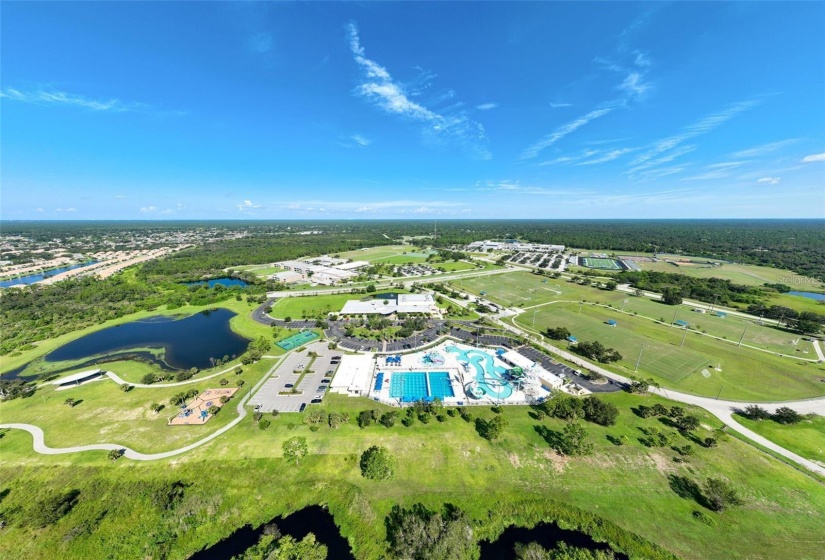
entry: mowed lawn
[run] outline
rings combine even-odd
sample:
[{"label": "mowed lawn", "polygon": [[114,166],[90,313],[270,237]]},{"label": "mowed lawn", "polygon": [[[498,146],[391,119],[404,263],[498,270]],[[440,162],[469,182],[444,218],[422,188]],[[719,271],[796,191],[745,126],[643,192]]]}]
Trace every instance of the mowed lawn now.
[{"label": "mowed lawn", "polygon": [[785,425],[769,420],[755,421],[736,415],[735,420],[746,427],[779,445],[804,457],[825,466],[825,417],[817,416],[804,420],[797,424]]},{"label": "mowed lawn", "polygon": [[272,307],[271,316],[280,319],[290,317],[294,320],[299,320],[306,316],[309,317],[331,313],[336,313],[340,312],[346,302],[350,300],[357,300],[367,296],[356,294],[332,294],[330,295],[307,296],[297,297],[290,297],[279,299]]},{"label": "mowed lawn", "polygon": [[[796,278],[807,283],[801,285],[810,288],[825,289],[825,284],[817,280],[808,278],[791,271],[769,267],[740,264],[724,264],[716,267],[700,264],[690,264],[678,266],[661,261],[659,262],[639,262],[640,267],[644,270],[682,274],[702,278],[708,278],[712,277],[729,280],[733,283],[747,285],[761,285],[765,283],[787,283],[787,278]],[[668,259],[683,258],[690,259],[695,257],[677,257],[668,255],[659,257]],[[694,258],[701,261],[714,259]]]},{"label": "mowed lawn", "polygon": [[[634,375],[635,365],[641,349],[642,358],[636,375],[652,377],[666,386],[701,395],[737,400],[769,401],[816,397],[825,395],[825,366],[742,347],[691,332],[687,333],[684,346],[680,347],[684,330],[605,308],[584,304],[579,314],[579,304],[561,303],[543,306],[519,315],[516,320],[517,324],[535,331],[543,331],[550,327],[566,327],[581,341],[598,341],[619,351],[624,359],[604,367],[623,375]],[[618,321],[617,328],[604,324],[609,318]],[[721,366],[721,371],[712,368]]]},{"label": "mowed lawn", "polygon": [[355,261],[372,261],[400,255],[406,252],[411,252],[413,247],[406,245],[390,245],[386,246],[381,246],[357,250],[345,252],[339,254],[340,258],[351,259]]},{"label": "mowed lawn", "polygon": [[[103,443],[112,443],[131,447],[137,451],[148,453],[167,451],[188,445],[216,431],[237,417],[236,405],[254,385],[276,362],[271,359],[264,359],[253,365],[242,367],[243,373],[237,376],[232,370],[221,376],[176,387],[163,387],[159,385],[146,388],[137,387],[128,392],[121,391],[120,385],[107,378],[59,391],[50,385],[40,389],[30,398],[13,400],[0,403],[0,416],[3,422],[26,423],[34,424],[44,430],[46,444],[51,447],[64,447]],[[220,380],[226,378],[229,382],[226,387],[237,387],[238,381],[244,380],[243,386],[216,416],[203,425],[181,426],[168,426],[167,421],[178,410],[168,402],[173,395],[193,389],[201,392],[209,388],[221,388]],[[121,370],[132,367],[130,362],[115,362],[106,365],[106,369],[119,374]],[[153,403],[164,404],[165,408],[157,413],[150,410]],[[68,397],[78,402],[73,408],[63,403]]]},{"label": "mowed lawn", "polygon": [[455,288],[478,295],[485,291],[484,297],[498,304],[509,306],[527,307],[560,299],[577,299],[577,287],[570,284],[561,279],[555,279],[524,272],[516,272],[462,279],[450,282]]},{"label": "mowed lawn", "polygon": [[[476,539],[492,538],[510,524],[522,525],[552,519],[553,504],[567,504],[598,515],[663,547],[686,560],[726,559],[755,560],[782,558],[817,559],[821,550],[821,527],[825,525],[825,488],[813,479],[733,438],[710,450],[678,435],[675,445],[693,444],[695,453],[679,464],[671,448],[647,448],[640,443],[641,428],[654,427],[670,431],[658,418],[641,419],[630,411],[641,404],[674,404],[663,399],[619,393],[603,396],[621,410],[617,426],[604,427],[582,422],[596,448],[591,456],[572,458],[557,455],[541,435],[542,430],[561,431],[565,422],[553,419],[535,420],[526,406],[503,407],[507,423],[502,439],[491,444],[478,436],[472,424],[455,417],[407,426],[358,428],[354,420],[360,410],[375,408],[382,412],[390,409],[369,400],[330,395],[320,410],[349,412],[351,422],[334,430],[323,424],[315,433],[303,422],[304,414],[291,413],[268,418],[273,424],[265,431],[258,428],[250,416],[229,432],[184,456],[157,462],[108,461],[104,452],[58,457],[32,455],[29,435],[12,430],[0,440],[4,461],[4,486],[11,489],[2,506],[8,509],[40,495],[46,489],[78,488],[81,503],[59,523],[32,536],[29,530],[10,523],[0,535],[0,556],[17,559],[54,557],[58,550],[61,558],[133,557],[136,549],[146,556],[159,557],[158,547],[169,546],[169,558],[185,558],[246,524],[259,525],[278,515],[316,503],[326,504],[359,559],[371,560],[386,557],[384,520],[394,505],[409,506],[419,501],[434,509],[448,502],[465,510],[474,521]],[[710,475],[728,481],[744,499],[744,505],[716,515],[673,489],[672,476],[683,476],[700,483]],[[397,461],[396,477],[390,482],[371,482],[360,477],[357,457],[372,444],[386,446]],[[183,504],[170,512],[158,507],[142,491],[164,481],[182,481],[186,488]],[[306,437],[310,455],[297,465],[282,460],[281,443],[294,436]],[[700,409],[685,407],[710,428],[720,423]],[[714,520],[715,527],[694,520],[693,511],[702,511]],[[470,413],[488,419],[495,416],[488,407],[476,407]],[[617,448],[609,439],[627,435],[628,443]],[[155,539],[162,529],[172,533],[164,542]],[[88,520],[97,520],[88,531],[76,532]],[[704,438],[711,433],[702,426],[695,437]],[[179,520],[182,512],[190,512],[183,527]]]}]

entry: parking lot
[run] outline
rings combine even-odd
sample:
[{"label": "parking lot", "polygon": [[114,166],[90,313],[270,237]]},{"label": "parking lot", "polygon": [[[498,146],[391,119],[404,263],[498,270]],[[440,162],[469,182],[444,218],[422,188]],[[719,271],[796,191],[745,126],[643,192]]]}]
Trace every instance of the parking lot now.
[{"label": "parking lot", "polygon": [[[258,411],[269,412],[276,410],[283,412],[299,412],[302,406],[310,405],[314,399],[323,399],[327,391],[329,382],[338,366],[333,357],[341,355],[340,350],[328,350],[327,343],[317,342],[306,346],[305,350],[288,354],[280,364],[270,372],[270,376],[248,403]],[[313,359],[309,356],[309,352],[315,352],[318,356]],[[288,392],[295,389],[298,394],[279,394]],[[309,367],[312,373],[305,373]]]},{"label": "parking lot", "polygon": [[529,346],[523,346],[516,349],[518,353],[534,361],[539,363],[548,371],[558,376],[568,378],[580,386],[594,393],[599,393],[614,392],[622,390],[622,385],[609,379],[606,384],[596,384],[591,382],[581,375],[576,372],[576,370],[565,365],[557,362],[545,354]]}]

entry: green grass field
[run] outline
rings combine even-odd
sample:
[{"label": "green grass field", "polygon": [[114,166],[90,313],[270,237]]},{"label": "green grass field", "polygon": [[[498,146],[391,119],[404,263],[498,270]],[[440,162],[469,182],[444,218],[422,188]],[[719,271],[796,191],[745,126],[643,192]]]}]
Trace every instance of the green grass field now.
[{"label": "green grass field", "polygon": [[785,425],[769,420],[754,421],[737,415],[735,417],[737,422],[777,444],[806,458],[817,462],[821,465],[825,465],[825,417],[817,416],[793,425]]},{"label": "green grass field", "polygon": [[579,259],[583,261],[583,265],[588,268],[612,270],[621,270],[621,268],[615,260],[607,258],[601,258],[586,257]]},{"label": "green grass field", "polygon": [[299,320],[306,316],[314,316],[320,314],[335,313],[339,312],[347,301],[364,297],[363,295],[353,294],[335,294],[333,295],[328,295],[293,297],[279,299],[272,308],[271,316],[276,318],[283,319],[290,316],[293,320]]},{"label": "green grass field", "polygon": [[[108,461],[105,451],[66,456],[33,455],[29,434],[11,430],[0,439],[0,478],[8,491],[0,505],[8,524],[0,534],[0,555],[11,560],[41,558],[134,558],[136,549],[144,557],[183,559],[246,524],[257,525],[310,504],[326,504],[359,559],[371,560],[385,557],[383,520],[393,505],[420,502],[434,508],[448,502],[466,510],[475,523],[475,539],[493,538],[510,524],[526,525],[567,516],[570,507],[589,512],[653,542],[686,560],[717,558],[751,560],[786,558],[817,560],[821,552],[821,527],[825,526],[825,486],[733,438],[714,449],[699,448],[684,464],[673,462],[674,452],[667,448],[646,448],[639,443],[642,426],[664,426],[656,419],[642,420],[629,409],[667,400],[618,393],[603,397],[620,407],[619,424],[608,428],[584,423],[596,448],[593,455],[568,459],[554,453],[535,428],[563,429],[562,420],[532,420],[527,407],[504,407],[508,425],[502,440],[492,444],[478,437],[472,425],[458,418],[407,427],[358,429],[353,419],[362,408],[387,408],[367,400],[329,395],[323,409],[350,413],[350,423],[334,431],[325,426],[312,433],[297,414],[281,414],[267,431],[258,430],[250,417],[225,434],[186,455],[158,462]],[[704,508],[676,494],[667,481],[672,474],[700,481],[709,476],[723,477],[736,487],[746,503],[720,515],[703,510],[717,523],[714,528],[695,521],[691,513]],[[18,524],[31,504],[48,491],[79,489],[79,504],[58,524],[34,531]],[[358,472],[358,453],[374,444],[388,447],[398,462],[396,477],[391,483],[369,482]],[[307,438],[311,455],[297,466],[282,461],[281,442],[296,435]],[[177,480],[185,484],[183,500],[167,510],[152,501],[159,489]],[[89,435],[100,431],[87,417],[74,419],[75,430]],[[155,448],[163,448],[168,427],[153,424],[146,433],[155,433]],[[719,423],[703,411],[686,407],[712,428]],[[607,438],[627,435],[629,444],[617,448]],[[109,408],[117,404],[89,400],[87,414],[95,407]],[[486,418],[494,416],[487,407],[479,407],[471,412]],[[7,415],[4,402],[0,407],[8,421],[18,420],[19,409]],[[125,435],[124,443],[148,437],[137,432]],[[51,399],[43,409],[67,407]],[[134,398],[115,390],[111,400]],[[679,435],[677,445],[691,443]],[[700,428],[698,438],[709,433]]]},{"label": "green grass field", "polygon": [[426,256],[418,254],[411,254],[395,254],[391,256],[371,259],[371,262],[400,265],[413,263],[414,264],[426,262]]},{"label": "green grass field", "polygon": [[381,246],[340,253],[340,257],[357,261],[373,261],[396,256],[404,256],[403,253],[413,251],[413,247],[408,245],[390,245],[386,246]]},{"label": "green grass field", "polygon": [[[664,386],[696,394],[734,400],[768,401],[815,397],[825,394],[825,366],[776,356],[688,332],[682,347],[683,330],[605,308],[584,304],[579,314],[577,303],[559,303],[536,308],[535,313],[528,311],[515,318],[517,324],[540,333],[550,327],[566,326],[580,341],[598,341],[619,351],[624,359],[604,367],[623,375],[633,375],[640,350],[645,344],[637,376],[652,376]],[[609,319],[618,320],[618,327],[612,327],[604,323]],[[721,371],[712,368],[721,365]]]}]

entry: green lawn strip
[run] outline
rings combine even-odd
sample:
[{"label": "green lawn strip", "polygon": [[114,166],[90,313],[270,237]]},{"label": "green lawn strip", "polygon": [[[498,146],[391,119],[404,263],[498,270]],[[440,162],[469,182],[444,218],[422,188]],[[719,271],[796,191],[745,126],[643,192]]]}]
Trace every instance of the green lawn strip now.
[{"label": "green lawn strip", "polygon": [[369,259],[371,262],[375,262],[385,264],[405,265],[406,264],[417,264],[424,263],[427,257],[426,256],[406,254],[394,254],[390,256]]},{"label": "green lawn strip", "polygon": [[[665,386],[696,394],[738,400],[771,401],[813,397],[825,394],[825,388],[820,380],[825,378],[825,370],[821,364],[802,362],[742,347],[689,332],[685,339],[684,348],[680,346],[685,331],[641,318],[618,313],[607,308],[584,305],[579,314],[577,304],[562,303],[537,308],[534,321],[533,313],[529,311],[515,318],[518,325],[542,332],[549,327],[566,327],[581,341],[597,340],[609,347],[616,348],[624,358],[616,363],[602,366],[623,375],[633,375],[641,346],[645,345],[637,375],[654,377]],[[618,327],[611,327],[604,323],[609,318],[618,320]],[[721,372],[708,367],[722,365]],[[710,377],[703,376],[703,370],[707,370]]]},{"label": "green lawn strip", "polygon": [[[324,425],[315,433],[302,423],[302,414],[280,414],[266,431],[259,430],[250,416],[232,430],[185,456],[155,463],[109,462],[103,452],[61,457],[40,456],[21,469],[17,463],[32,455],[25,445],[28,435],[9,432],[0,442],[4,460],[2,478],[11,491],[0,507],[0,514],[24,505],[50,488],[79,488],[81,503],[61,522],[29,539],[30,530],[17,527],[14,515],[0,536],[0,554],[9,558],[47,557],[58,548],[63,558],[132,557],[135,549],[156,557],[160,546],[170,546],[170,558],[183,558],[245,524],[259,525],[275,516],[315,503],[326,503],[359,558],[376,559],[383,556],[384,519],[393,505],[421,502],[433,508],[449,502],[467,511],[476,522],[476,537],[493,537],[509,524],[530,525],[545,519],[573,519],[577,510],[597,515],[688,560],[714,558],[816,558],[822,546],[815,536],[825,524],[825,487],[735,438],[710,449],[698,447],[683,465],[672,461],[676,454],[668,448],[649,449],[640,445],[641,427],[654,426],[671,431],[656,418],[640,419],[629,408],[668,400],[619,393],[602,397],[620,407],[619,424],[606,428],[584,423],[596,448],[592,456],[571,459],[555,455],[535,429],[538,424],[557,431],[565,424],[553,418],[539,422],[529,417],[528,407],[504,407],[508,423],[503,439],[492,444],[478,437],[472,424],[455,417],[425,425],[357,428],[353,417],[363,408],[390,409],[368,400],[328,395],[323,410],[349,412],[351,423],[333,431]],[[710,475],[727,479],[745,499],[745,504],[720,514],[710,512],[691,500],[679,497],[669,486],[668,475],[681,475],[700,482]],[[396,478],[392,483],[369,482],[360,477],[356,460],[361,451],[374,444],[388,447],[399,463]],[[188,484],[182,503],[167,511],[152,504],[151,490],[158,482],[180,480]],[[311,456],[296,466],[281,461],[281,442],[296,435],[308,438]],[[692,511],[703,510],[718,523],[711,528],[693,519]],[[720,423],[702,410],[685,407],[712,428]],[[471,414],[491,419],[493,413],[486,407],[471,408]],[[87,531],[75,530],[104,511],[108,512]],[[624,435],[631,441],[617,448],[606,437]],[[710,433],[702,427],[696,435],[701,438]],[[691,442],[677,435],[678,446]]]},{"label": "green lawn strip", "polygon": [[350,259],[354,261],[371,261],[399,255],[405,252],[412,252],[414,248],[407,245],[388,245],[357,250],[340,253],[338,256],[345,259]]},{"label": "green lawn strip", "polygon": [[825,417],[819,416],[804,419],[799,424],[785,425],[769,420],[752,420],[736,415],[735,420],[739,423],[769,440],[803,457],[825,465]]},{"label": "green lawn strip", "polygon": [[[145,453],[161,452],[179,448],[194,442],[224,426],[237,417],[236,404],[274,363],[272,359],[264,359],[255,364],[243,366],[243,374],[237,375],[231,371],[222,376],[177,387],[163,387],[135,388],[128,392],[122,391],[119,385],[107,378],[64,390],[56,390],[52,385],[39,389],[32,397],[0,402],[0,416],[3,422],[33,424],[44,430],[46,446],[65,447],[98,443],[113,443],[123,445]],[[201,391],[210,388],[219,388],[222,377],[229,381],[227,388],[237,387],[237,380],[244,379],[244,385],[213,419],[201,426],[168,426],[166,421],[178,411],[169,401],[173,395],[193,389]],[[150,408],[153,403],[164,404],[165,408],[156,414]],[[68,397],[80,402],[72,407],[64,404]],[[117,372],[119,363],[113,363],[111,369]]]}]

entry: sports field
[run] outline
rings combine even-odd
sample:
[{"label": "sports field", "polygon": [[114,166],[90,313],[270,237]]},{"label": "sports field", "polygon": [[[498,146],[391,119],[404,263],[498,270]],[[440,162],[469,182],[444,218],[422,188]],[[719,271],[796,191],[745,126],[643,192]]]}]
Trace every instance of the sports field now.
[{"label": "sports field", "polygon": [[585,258],[579,258],[583,265],[588,268],[613,270],[622,270],[621,266],[614,259],[604,258],[583,257]]},{"label": "sports field", "polygon": [[401,255],[405,252],[410,252],[414,247],[407,245],[388,245],[368,248],[340,253],[340,258],[350,259],[358,261],[360,260],[373,261],[390,257]]},{"label": "sports field", "polygon": [[454,287],[481,296],[498,304],[509,306],[527,307],[559,299],[570,299],[575,296],[565,297],[570,291],[570,284],[561,279],[554,279],[520,271],[516,272],[456,280],[451,282]]},{"label": "sports field", "polygon": [[[540,333],[550,327],[566,327],[581,341],[598,341],[619,351],[624,359],[604,367],[623,375],[632,375],[641,349],[642,356],[636,375],[652,377],[666,386],[697,394],[737,400],[765,401],[815,397],[825,395],[825,365],[801,361],[743,347],[688,331],[683,347],[679,347],[686,331],[611,309],[584,304],[579,314],[579,305],[575,303],[560,303],[543,306],[524,312],[516,318],[516,324]],[[608,319],[617,320],[618,326],[612,327],[605,324]]]}]

